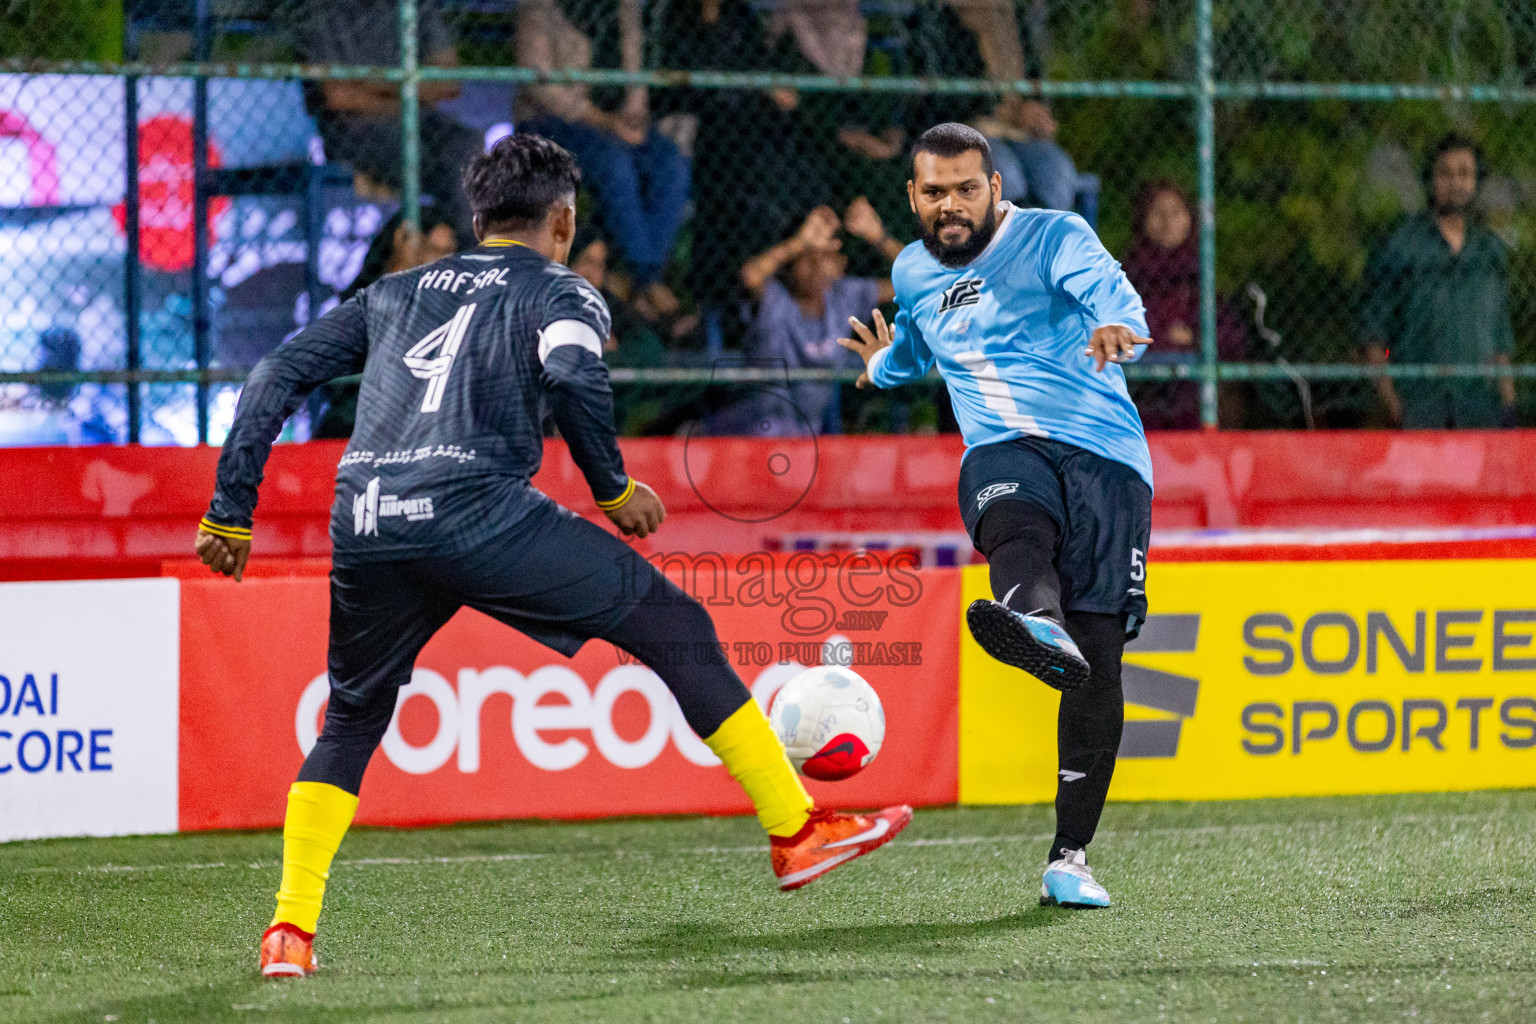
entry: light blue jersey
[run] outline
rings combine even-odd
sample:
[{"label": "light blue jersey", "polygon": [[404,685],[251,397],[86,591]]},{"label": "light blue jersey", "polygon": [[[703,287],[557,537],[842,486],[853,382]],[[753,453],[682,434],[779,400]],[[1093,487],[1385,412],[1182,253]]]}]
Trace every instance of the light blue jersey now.
[{"label": "light blue jersey", "polygon": [[885,388],[917,380],[936,364],[947,385],[967,448],[1029,436],[1045,437],[1070,444],[1132,467],[1152,486],[1152,468],[1143,428],[1120,368],[1111,363],[1099,374],[1086,350],[1093,330],[1106,325],[1123,325],[1143,337],[1149,337],[1141,298],[1084,220],[1075,214],[1039,209],[1020,209],[1003,202],[998,230],[988,247],[971,264],[953,269],[943,266],[917,241],[899,255],[892,272],[898,308],[892,345],[878,352],[867,368],[872,384]]}]

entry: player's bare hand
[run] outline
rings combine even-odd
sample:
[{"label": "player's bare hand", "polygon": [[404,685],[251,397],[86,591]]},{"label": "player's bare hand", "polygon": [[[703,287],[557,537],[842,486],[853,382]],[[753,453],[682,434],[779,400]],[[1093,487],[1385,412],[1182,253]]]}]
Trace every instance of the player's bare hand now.
[{"label": "player's bare hand", "polygon": [[837,237],[841,222],[834,210],[827,206],[820,206],[811,211],[796,234],[795,240],[802,249],[816,251],[840,249],[841,244]]},{"label": "player's bare hand", "polygon": [[623,505],[604,514],[626,535],[644,538],[655,531],[666,518],[665,508],[653,489],[637,480],[633,494]]},{"label": "player's bare hand", "polygon": [[251,543],[250,539],[235,539],[218,536],[199,529],[196,540],[195,550],[199,558],[213,572],[233,577],[237,583],[241,581],[250,553]]},{"label": "player's bare hand", "polygon": [[1107,325],[1094,330],[1085,353],[1094,359],[1096,372],[1102,372],[1106,364],[1125,362],[1134,358],[1137,345],[1152,344],[1152,339],[1138,336],[1130,329],[1121,325]]},{"label": "player's bare hand", "polygon": [[878,246],[885,240],[886,232],[882,220],[866,197],[860,196],[855,198],[844,213],[843,224],[848,232],[872,245]]},{"label": "player's bare hand", "polygon": [[849,323],[853,330],[855,338],[838,338],[838,344],[858,354],[865,364],[866,370],[856,381],[856,387],[862,389],[871,383],[867,370],[869,363],[876,353],[892,344],[892,332],[882,313],[877,309],[872,312],[873,330],[856,318],[850,317]]}]

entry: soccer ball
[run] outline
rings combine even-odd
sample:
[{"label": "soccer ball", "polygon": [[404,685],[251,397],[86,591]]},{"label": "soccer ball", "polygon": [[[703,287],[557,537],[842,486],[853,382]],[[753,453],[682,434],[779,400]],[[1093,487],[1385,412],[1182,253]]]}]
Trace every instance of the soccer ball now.
[{"label": "soccer ball", "polygon": [[843,667],[823,666],[806,669],[791,679],[776,693],[770,711],[770,722],[797,771],[811,779],[833,781],[849,778],[867,766],[880,751],[886,729],[882,704],[874,689],[857,673]]}]

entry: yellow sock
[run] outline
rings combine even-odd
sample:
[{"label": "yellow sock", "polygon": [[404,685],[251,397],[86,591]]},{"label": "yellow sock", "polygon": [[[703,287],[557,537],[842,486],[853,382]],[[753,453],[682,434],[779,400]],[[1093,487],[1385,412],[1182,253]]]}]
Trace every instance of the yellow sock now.
[{"label": "yellow sock", "polygon": [[284,829],[284,848],[282,877],[273,924],[289,923],[308,933],[315,933],[330,865],[358,807],[358,797],[336,786],[315,782],[295,782],[289,790]]},{"label": "yellow sock", "polygon": [[772,836],[791,837],[805,825],[814,804],[787,758],[783,748],[756,702],[750,699],[704,741],[753,800],[760,823]]}]

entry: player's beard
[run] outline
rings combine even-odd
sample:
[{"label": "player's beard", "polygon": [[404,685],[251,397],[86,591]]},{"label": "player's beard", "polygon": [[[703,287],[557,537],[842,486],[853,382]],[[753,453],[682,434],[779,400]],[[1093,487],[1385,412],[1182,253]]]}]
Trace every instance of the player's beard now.
[{"label": "player's beard", "polygon": [[1433,203],[1435,215],[1442,217],[1464,216],[1471,210],[1476,198],[1475,194],[1464,200],[1457,199],[1448,201],[1441,201],[1437,200]]},{"label": "player's beard", "polygon": [[[995,206],[989,205],[981,224],[977,225],[960,213],[942,214],[931,228],[924,226],[922,240],[925,247],[938,262],[949,268],[957,268],[969,264],[988,246],[996,231],[997,219]],[[960,224],[970,228],[971,232],[966,241],[955,245],[946,245],[940,241],[939,232],[943,227],[952,224]]]}]

